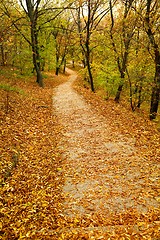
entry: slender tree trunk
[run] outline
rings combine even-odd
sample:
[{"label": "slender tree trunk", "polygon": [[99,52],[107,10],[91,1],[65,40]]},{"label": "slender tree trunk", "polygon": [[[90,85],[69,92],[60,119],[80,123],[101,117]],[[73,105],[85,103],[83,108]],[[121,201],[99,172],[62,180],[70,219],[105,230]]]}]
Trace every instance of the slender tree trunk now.
[{"label": "slender tree trunk", "polygon": [[[60,56],[60,50],[58,44],[56,44],[56,73],[54,74],[58,75],[61,67],[64,63],[63,73],[64,71],[65,73],[66,62],[66,58],[65,60],[66,54],[66,49],[68,48],[65,48],[63,55],[64,56]],[[60,57],[62,57],[61,61],[60,58]],[[56,37],[55,40],[56,42]]]},{"label": "slender tree trunk", "polygon": [[139,108],[140,109],[142,101],[142,82],[141,84],[138,91],[138,99],[137,108]]},{"label": "slender tree trunk", "polygon": [[55,55],[56,59],[56,65],[55,74],[58,76],[60,68],[59,57],[60,57],[59,48],[57,41],[58,32],[57,32],[53,33],[53,35],[55,40],[56,52],[56,57]]},{"label": "slender tree trunk", "polygon": [[120,98],[123,87],[123,84],[119,84],[116,95],[115,100],[115,102],[119,103]]},{"label": "slender tree trunk", "polygon": [[118,53],[114,39],[113,32],[114,25],[114,21],[112,1],[110,0],[109,2],[110,8],[111,20],[111,24],[110,35],[114,52],[115,52],[116,56],[117,65],[120,73],[121,79],[121,80],[118,87],[116,95],[115,100],[117,103],[119,102],[120,98],[124,83],[125,74],[127,66],[128,57],[129,53],[130,42],[134,34],[134,31],[128,32],[127,33],[127,28],[126,23],[127,17],[129,13],[129,11],[132,5],[133,0],[127,0],[123,1],[125,6],[124,13],[124,15],[122,25],[122,29],[123,41],[125,49],[124,54],[122,54],[122,59],[120,62],[120,58],[118,54]]},{"label": "slender tree trunk", "polygon": [[159,103],[160,97],[160,53],[159,53],[156,59],[157,61],[156,60],[156,65],[155,80],[153,84],[151,97],[150,114],[150,120],[152,120],[156,118],[158,110]]},{"label": "slender tree trunk", "polygon": [[56,66],[56,73],[55,71],[56,76],[58,76],[60,68],[59,66]]},{"label": "slender tree trunk", "polygon": [[94,92],[95,91],[94,86],[92,73],[91,69],[90,58],[90,33],[91,35],[90,31],[91,17],[91,1],[89,0],[88,3],[88,18],[87,25],[86,40],[85,47],[86,45],[86,50],[85,54],[87,67],[88,71],[89,77],[91,88],[91,90]]},{"label": "slender tree trunk", "polygon": [[1,62],[2,66],[5,66],[6,62],[5,64],[5,55],[4,51],[3,42],[0,46],[1,47],[1,51],[2,63]]},{"label": "slender tree trunk", "polygon": [[33,24],[31,27],[31,32],[32,46],[33,62],[37,77],[36,82],[40,85],[38,86],[42,87],[44,86],[43,82],[43,78],[40,70],[40,59],[38,45],[37,34],[35,29],[35,25]]},{"label": "slender tree trunk", "polygon": [[85,57],[86,55],[86,63],[89,76],[90,86],[91,84],[91,90],[94,92],[95,91],[94,86],[92,73],[91,69],[90,60],[90,52],[89,45],[90,44],[86,43],[86,50],[87,48],[86,52]]},{"label": "slender tree trunk", "polygon": [[33,58],[33,62],[34,68],[36,72],[37,78],[36,82],[38,83],[40,87],[43,87],[43,78],[40,69],[40,57],[38,43],[38,36],[37,25],[38,11],[38,7],[40,3],[41,0],[38,0],[35,4],[34,1],[28,0],[24,1],[26,2],[27,10],[28,10],[27,13],[30,20],[31,36],[31,42]]},{"label": "slender tree trunk", "polygon": [[87,66],[89,77],[91,88],[91,89],[94,93],[95,90],[94,87],[93,78],[91,70],[90,61],[89,60],[85,61],[87,62]]},{"label": "slender tree trunk", "polygon": [[40,87],[44,87],[43,81],[43,77],[40,70],[38,68],[37,75],[37,81],[36,81],[39,85]]},{"label": "slender tree trunk", "polygon": [[64,57],[64,61],[63,72],[65,75],[66,65],[66,59]]},{"label": "slender tree trunk", "polygon": [[132,84],[129,74],[128,70],[126,69],[127,74],[129,83],[130,97],[130,103],[132,111],[135,111],[135,104],[133,102],[133,95]]},{"label": "slender tree trunk", "polygon": [[125,73],[125,72],[121,70],[121,81],[118,87],[115,99],[115,102],[119,103],[120,98],[124,83]]},{"label": "slender tree trunk", "polygon": [[155,119],[157,115],[159,102],[160,98],[160,53],[158,44],[156,42],[155,36],[153,31],[151,27],[152,26],[150,22],[151,5],[152,1],[151,0],[147,0],[146,9],[146,19],[145,17],[146,23],[146,32],[148,36],[149,40],[152,45],[154,50],[155,64],[155,76],[153,85],[152,90],[151,98],[150,113],[150,120],[151,120]]},{"label": "slender tree trunk", "polygon": [[[78,13],[78,29],[80,36],[80,45],[82,49],[82,52],[83,58],[82,62],[84,66],[84,69],[87,65],[87,67],[91,89],[93,92],[95,91],[94,86],[93,78],[91,69],[90,56],[91,51],[90,48],[90,44],[91,26],[91,22],[93,19],[91,21],[91,0],[89,0],[88,3],[88,8],[87,6],[88,14],[86,24],[86,33],[85,40],[84,40],[82,36],[82,32],[81,19],[80,8],[79,6]],[[84,43],[85,42],[85,45]]]},{"label": "slender tree trunk", "polygon": [[59,51],[57,51],[56,56],[56,70],[55,74],[58,76],[60,69],[64,62],[64,65],[63,72],[65,72],[66,61],[65,58],[65,53],[64,56],[62,58],[61,62],[60,60]]}]

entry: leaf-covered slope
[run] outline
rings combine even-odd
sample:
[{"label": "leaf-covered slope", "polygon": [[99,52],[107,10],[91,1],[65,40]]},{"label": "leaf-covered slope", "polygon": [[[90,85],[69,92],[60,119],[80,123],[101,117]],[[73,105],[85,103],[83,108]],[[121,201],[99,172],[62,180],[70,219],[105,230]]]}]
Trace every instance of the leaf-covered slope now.
[{"label": "leaf-covered slope", "polygon": [[[1,102],[1,130],[2,136],[0,144],[1,152],[1,162],[0,171],[1,181],[0,196],[1,206],[1,217],[0,232],[2,239],[17,239],[21,238],[38,239],[44,239],[45,229],[57,227],[57,213],[60,208],[60,187],[63,180],[59,178],[59,172],[57,175],[57,168],[61,166],[60,159],[56,149],[57,142],[59,138],[60,127],[57,123],[52,107],[52,100],[53,88],[57,85],[66,80],[66,77],[56,78],[53,75],[44,80],[46,85],[45,89],[39,88],[34,82],[34,78],[26,81],[13,78],[8,79],[4,77],[1,78],[3,85],[7,84],[21,89],[25,92],[25,96],[15,91],[7,91],[3,89],[0,90]],[[16,156],[16,165],[13,160]],[[49,238],[48,232],[46,239]]]}]

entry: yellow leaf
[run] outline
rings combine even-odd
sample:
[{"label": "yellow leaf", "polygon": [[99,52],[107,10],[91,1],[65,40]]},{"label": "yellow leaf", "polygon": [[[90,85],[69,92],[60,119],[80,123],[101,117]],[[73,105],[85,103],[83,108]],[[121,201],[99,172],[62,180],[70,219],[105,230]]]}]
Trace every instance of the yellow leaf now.
[{"label": "yellow leaf", "polygon": [[57,168],[57,171],[62,171],[62,168]]},{"label": "yellow leaf", "polygon": [[74,223],[79,223],[79,221],[76,217],[74,220]]},{"label": "yellow leaf", "polygon": [[77,232],[74,228],[72,231],[73,234],[77,234]]},{"label": "yellow leaf", "polygon": [[42,203],[42,207],[44,207],[48,206],[48,202],[47,201]]},{"label": "yellow leaf", "polygon": [[156,201],[160,202],[160,197],[158,196],[159,197],[155,197]]},{"label": "yellow leaf", "polygon": [[29,232],[31,231],[27,232],[26,237],[29,237],[31,232]]},{"label": "yellow leaf", "polygon": [[145,225],[147,223],[143,222],[139,222],[136,224],[140,227]]},{"label": "yellow leaf", "polygon": [[22,235],[21,231],[20,234],[19,239],[24,239],[25,237],[26,236]]},{"label": "yellow leaf", "polygon": [[63,233],[62,233],[58,240],[62,240],[66,238],[65,237]]}]

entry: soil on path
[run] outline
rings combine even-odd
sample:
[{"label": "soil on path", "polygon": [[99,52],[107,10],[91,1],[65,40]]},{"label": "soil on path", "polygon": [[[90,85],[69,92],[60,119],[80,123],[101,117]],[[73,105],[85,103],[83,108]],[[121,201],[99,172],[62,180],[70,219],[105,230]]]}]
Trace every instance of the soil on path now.
[{"label": "soil on path", "polygon": [[[116,238],[116,225],[120,234],[119,227],[125,228],[125,234],[129,234],[126,226],[132,225],[132,230],[130,235],[139,236],[141,229],[143,233],[147,229],[154,228],[158,222],[157,218],[152,216],[149,221],[148,214],[156,212],[160,207],[158,195],[158,172],[159,167],[157,163],[147,161],[140,153],[135,144],[135,139],[121,134],[113,129],[107,122],[107,119],[100,115],[85,101],[83,97],[73,90],[72,85],[77,76],[76,73],[68,69],[70,76],[68,81],[55,89],[53,100],[54,109],[59,121],[63,127],[63,135],[58,147],[64,162],[63,169],[57,169],[63,174],[64,178],[63,194],[64,198],[62,215],[66,221],[71,222],[62,229],[62,239],[69,239],[65,235],[67,233],[78,237],[71,237],[70,239],[109,239],[109,235]],[[145,225],[145,215],[150,223],[142,227],[142,221]],[[88,234],[86,238],[80,237],[83,231]],[[150,236],[155,231],[151,231],[145,236]],[[110,224],[115,229],[108,229]],[[159,238],[150,238],[154,240]],[[98,231],[98,235],[94,232]]]}]

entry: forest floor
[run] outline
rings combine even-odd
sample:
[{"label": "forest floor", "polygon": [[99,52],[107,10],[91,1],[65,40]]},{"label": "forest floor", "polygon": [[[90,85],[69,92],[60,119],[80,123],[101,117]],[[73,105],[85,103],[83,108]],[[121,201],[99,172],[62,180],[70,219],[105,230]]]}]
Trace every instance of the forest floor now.
[{"label": "forest floor", "polygon": [[[83,88],[83,84],[75,72],[67,69],[69,75],[57,77],[47,74],[45,89],[39,89],[34,82],[13,81],[8,77],[7,82],[24,90],[24,95],[18,89],[11,92],[1,90],[2,111],[1,126],[3,140],[2,144],[1,167],[1,215],[2,221],[0,228],[1,239],[79,239],[149,239],[158,240],[160,236],[159,228],[160,224],[159,215],[160,204],[159,187],[160,134],[155,124],[127,110],[122,106],[116,104],[111,100],[107,102],[87,89]],[[6,78],[1,78],[2,82],[6,82]]]}]

